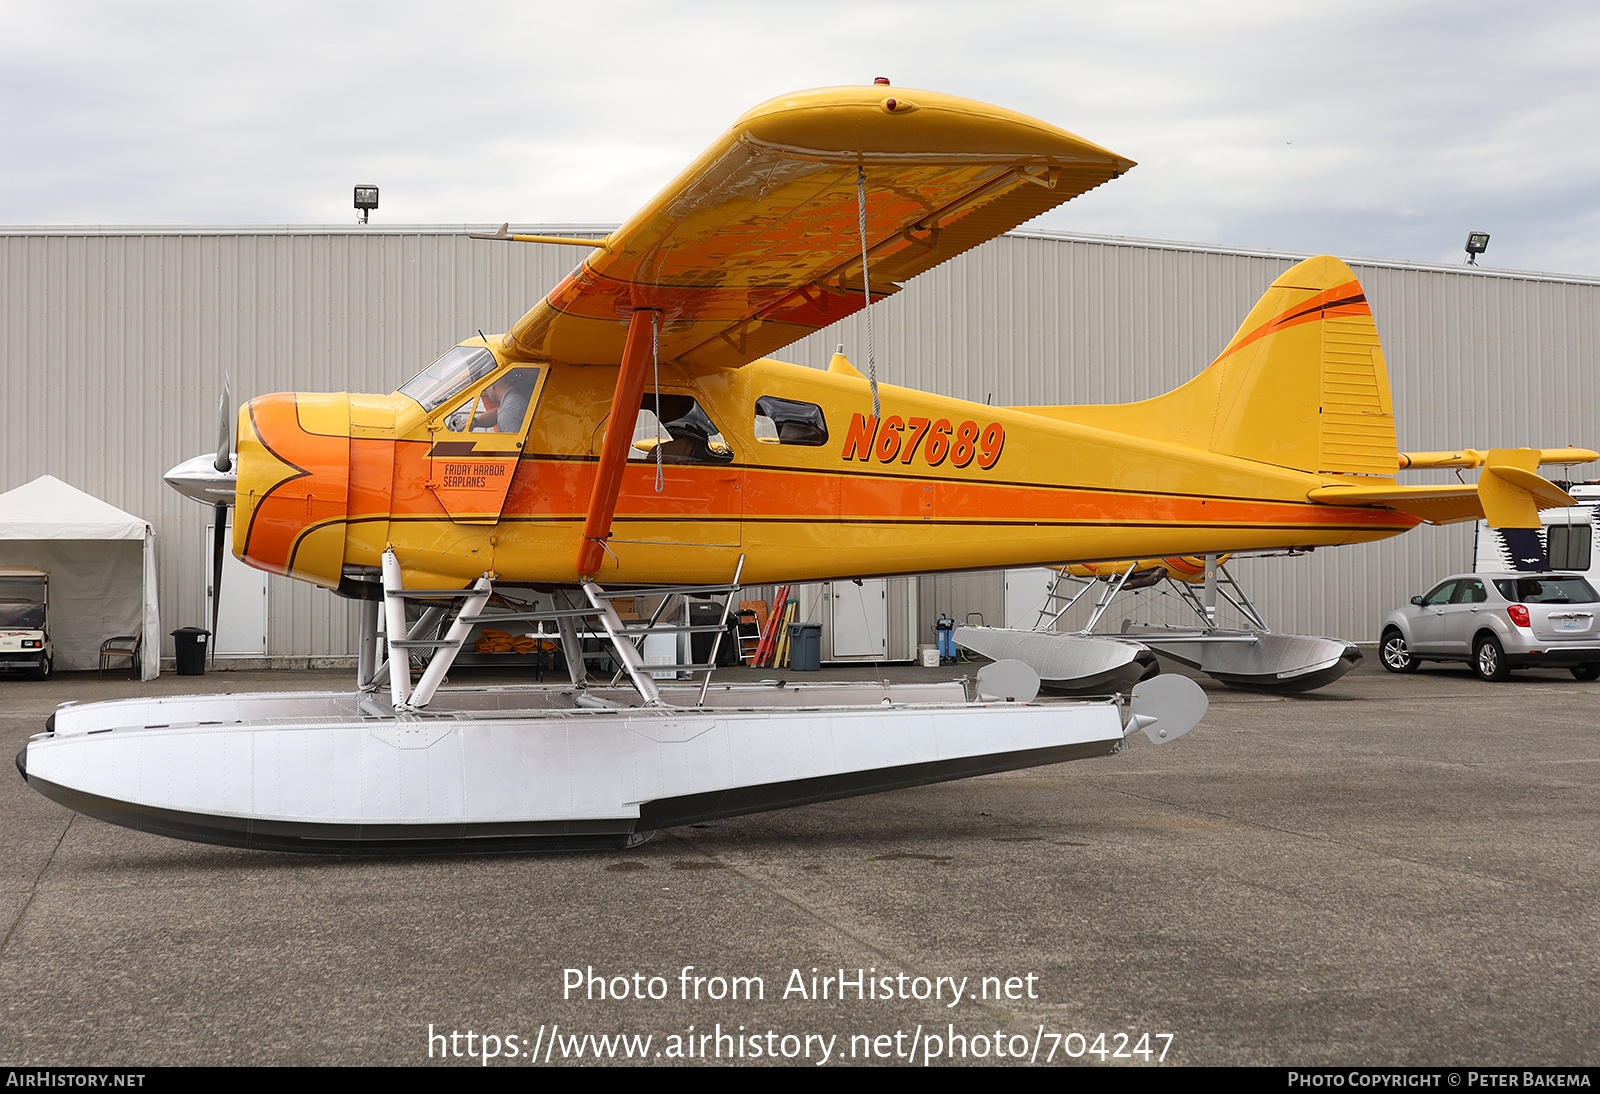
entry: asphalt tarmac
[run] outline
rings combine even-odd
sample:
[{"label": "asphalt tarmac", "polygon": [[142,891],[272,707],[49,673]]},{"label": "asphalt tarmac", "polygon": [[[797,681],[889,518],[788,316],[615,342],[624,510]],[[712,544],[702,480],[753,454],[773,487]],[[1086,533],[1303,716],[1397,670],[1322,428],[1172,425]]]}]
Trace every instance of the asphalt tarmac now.
[{"label": "asphalt tarmac", "polygon": [[[670,830],[628,852],[383,859],[291,856],[182,843],[78,817],[30,790],[14,773],[0,779],[0,1007],[0,1065],[389,1064],[494,1064],[626,1062],[713,1064],[941,1064],[1584,1065],[1600,1058],[1599,686],[1552,669],[1489,685],[1454,667],[1389,677],[1369,658],[1355,673],[1316,693],[1286,699],[1207,686],[1212,711],[1189,736],[1157,748],[1136,734],[1122,755]],[[0,678],[0,744],[13,756],[58,702],[138,694],[346,687],[348,672],[169,674],[151,686],[72,673],[43,684]],[[898,667],[895,678],[929,679],[953,671]]]}]

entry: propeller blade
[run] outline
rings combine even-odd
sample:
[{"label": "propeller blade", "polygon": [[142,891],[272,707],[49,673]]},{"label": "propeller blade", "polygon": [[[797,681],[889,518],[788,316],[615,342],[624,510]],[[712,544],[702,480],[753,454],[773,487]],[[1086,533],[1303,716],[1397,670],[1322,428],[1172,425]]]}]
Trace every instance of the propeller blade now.
[{"label": "propeller blade", "polygon": [[232,466],[233,428],[232,416],[230,412],[231,404],[231,382],[225,377],[223,390],[219,403],[219,437],[216,458],[213,466],[220,473],[227,473]]},{"label": "propeller blade", "polygon": [[212,568],[212,621],[209,659],[214,662],[224,559],[226,543],[228,513],[229,505],[219,502],[214,509],[214,530]]}]

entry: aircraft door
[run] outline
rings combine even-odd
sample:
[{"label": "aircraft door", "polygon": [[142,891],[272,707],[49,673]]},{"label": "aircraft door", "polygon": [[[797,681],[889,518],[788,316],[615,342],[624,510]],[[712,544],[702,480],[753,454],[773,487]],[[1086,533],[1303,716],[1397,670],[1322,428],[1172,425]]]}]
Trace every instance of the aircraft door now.
[{"label": "aircraft door", "polygon": [[443,419],[443,428],[435,432],[428,455],[428,479],[426,484],[454,523],[491,525],[499,520],[542,392],[543,369],[526,365],[509,370]]},{"label": "aircraft door", "polygon": [[[737,548],[741,541],[742,500],[741,477],[734,450],[694,395],[665,388],[660,394],[645,392],[635,421],[632,444],[616,510],[619,529],[612,542],[647,544],[683,544],[706,548]],[[597,452],[607,422],[596,430],[591,449]],[[660,490],[656,490],[658,446],[660,459]]]}]

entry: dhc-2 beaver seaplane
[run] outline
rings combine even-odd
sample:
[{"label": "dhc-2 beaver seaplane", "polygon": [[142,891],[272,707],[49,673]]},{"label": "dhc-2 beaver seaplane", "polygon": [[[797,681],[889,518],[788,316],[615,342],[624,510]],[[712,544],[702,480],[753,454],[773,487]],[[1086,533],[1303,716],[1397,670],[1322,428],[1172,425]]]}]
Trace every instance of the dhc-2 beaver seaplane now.
[{"label": "dhc-2 beaver seaplane", "polygon": [[[1000,661],[970,702],[963,685],[658,686],[616,599],[727,594],[739,585],[1339,545],[1392,537],[1422,522],[1477,518],[1536,529],[1538,507],[1572,502],[1535,470],[1550,452],[1492,451],[1476,485],[1403,486],[1383,357],[1367,302],[1349,268],[1329,256],[1300,263],[1274,282],[1220,356],[1193,381],[1163,397],[1126,406],[994,407],[882,384],[838,354],[825,372],[765,356],[898,290],[902,282],[1128,171],[1133,161],[1023,114],[938,93],[877,86],[802,91],[755,107],[618,231],[594,241],[494,232],[491,240],[584,243],[590,255],[503,335],[464,340],[391,395],[282,393],[250,399],[211,455],[179,466],[168,481],[207,504],[235,506],[232,551],[251,566],[321,585],[360,604],[361,638],[356,692],[137,699],[60,708],[17,759],[29,784],[67,806],[122,825],[209,842],[286,850],[372,853],[629,845],[663,826],[1115,752],[1134,729],[1169,742],[1198,722],[1206,700],[1191,680],[1159,675],[1122,696],[1038,704],[1026,666]],[[457,650],[483,622],[552,625],[567,656],[573,687],[439,688]],[[587,687],[579,626],[605,638],[636,691]],[[407,667],[414,650],[433,653],[415,686]],[[654,621],[672,633],[699,629],[669,612]]]}]

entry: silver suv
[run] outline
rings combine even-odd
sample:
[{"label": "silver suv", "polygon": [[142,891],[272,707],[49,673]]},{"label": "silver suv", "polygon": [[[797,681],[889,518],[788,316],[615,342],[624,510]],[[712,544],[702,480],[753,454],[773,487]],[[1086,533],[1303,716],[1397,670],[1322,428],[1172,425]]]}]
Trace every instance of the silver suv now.
[{"label": "silver suv", "polygon": [[1468,662],[1482,680],[1506,680],[1513,668],[1566,666],[1579,681],[1600,679],[1600,596],[1584,577],[1575,573],[1469,573],[1453,576],[1384,618],[1380,640],[1380,659],[1388,672],[1413,672],[1422,661]]}]

